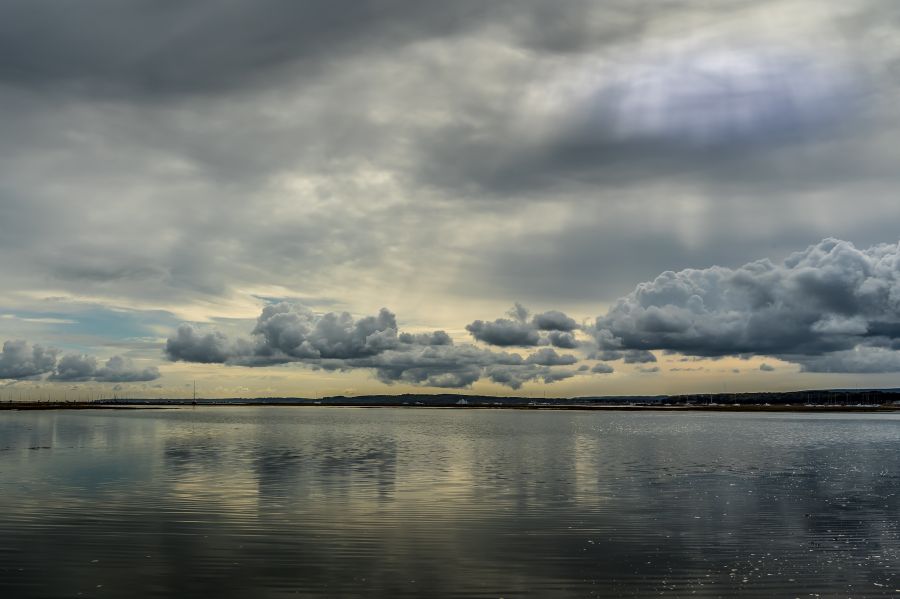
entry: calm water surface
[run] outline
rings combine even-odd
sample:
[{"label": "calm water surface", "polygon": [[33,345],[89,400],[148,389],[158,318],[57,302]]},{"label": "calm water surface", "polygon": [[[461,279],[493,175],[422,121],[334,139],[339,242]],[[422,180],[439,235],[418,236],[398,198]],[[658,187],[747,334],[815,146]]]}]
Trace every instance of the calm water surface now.
[{"label": "calm water surface", "polygon": [[900,417],[889,415],[792,415],[589,412],[570,413],[475,410],[203,407],[199,409],[0,413],[0,597],[133,597],[178,596],[242,597],[323,596],[576,597],[622,595],[713,596],[900,596]]}]

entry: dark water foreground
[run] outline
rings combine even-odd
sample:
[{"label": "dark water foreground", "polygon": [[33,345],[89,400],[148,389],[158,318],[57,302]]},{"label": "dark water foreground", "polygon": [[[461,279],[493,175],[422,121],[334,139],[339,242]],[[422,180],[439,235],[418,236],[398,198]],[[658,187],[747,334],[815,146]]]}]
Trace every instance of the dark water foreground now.
[{"label": "dark water foreground", "polygon": [[900,416],[889,414],[812,414],[569,412],[303,408],[201,408],[197,409],[0,413],[0,597],[251,597],[340,596],[571,597],[623,595],[710,596],[900,596]]}]

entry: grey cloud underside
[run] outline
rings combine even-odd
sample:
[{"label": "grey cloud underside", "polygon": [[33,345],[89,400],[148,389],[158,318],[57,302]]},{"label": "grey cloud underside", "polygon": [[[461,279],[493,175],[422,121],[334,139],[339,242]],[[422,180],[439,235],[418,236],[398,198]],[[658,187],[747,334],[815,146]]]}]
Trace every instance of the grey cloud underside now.
[{"label": "grey cloud underside", "polygon": [[13,340],[4,342],[0,359],[0,379],[15,379],[19,380],[34,379],[47,375],[47,381],[69,382],[93,381],[98,382],[143,382],[157,379],[161,376],[157,367],[136,368],[132,361],[121,356],[113,356],[101,365],[94,356],[79,354],[66,354],[58,358],[60,351],[38,345],[31,345],[23,340]]},{"label": "grey cloud underside", "polygon": [[13,340],[4,342],[0,359],[0,379],[24,379],[39,376],[53,370],[56,364],[58,350],[37,345],[31,346],[23,340]]},{"label": "grey cloud underside", "polygon": [[561,355],[551,348],[541,348],[526,358],[526,363],[547,366],[571,365],[577,363],[578,359],[574,355],[566,354]]},{"label": "grey cloud underside", "polygon": [[782,358],[800,363],[802,370],[806,372],[821,373],[843,373],[847,372],[864,373],[900,372],[900,345],[893,342],[888,348],[877,345],[868,346],[861,344],[850,350],[842,350],[818,356],[786,356]]},{"label": "grey cloud underside", "polygon": [[615,371],[614,370],[613,367],[601,362],[596,364],[590,369],[592,373],[599,374],[609,374]]},{"label": "grey cloud underside", "polygon": [[578,323],[573,319],[562,312],[555,310],[551,310],[546,312],[535,315],[532,322],[538,329],[543,330],[569,332],[579,328]]},{"label": "grey cloud underside", "polygon": [[[632,352],[659,350],[706,357],[766,355],[797,363],[810,372],[883,372],[900,370],[900,262],[900,244],[883,244],[860,250],[847,241],[828,239],[793,254],[779,264],[764,259],[735,269],[717,267],[661,273],[655,280],[638,285],[633,292],[619,300],[605,315],[597,318],[592,331],[600,349],[598,359],[614,359]],[[630,361],[641,362],[639,354]]]},{"label": "grey cloud underside", "polygon": [[[658,360],[651,351],[631,349],[627,350],[612,349],[604,348],[591,353],[590,358],[605,361],[613,361],[622,360],[627,364],[641,364],[655,362]],[[619,345],[614,342],[610,343],[609,339],[605,332],[601,332],[597,337],[601,339],[600,345],[604,347],[610,345]]]},{"label": "grey cloud underside", "polygon": [[466,330],[477,340],[487,344],[502,347],[531,347],[548,344],[565,349],[573,349],[580,346],[573,332],[580,328],[576,321],[562,312],[553,310],[538,314],[529,319],[530,313],[523,305],[517,303],[508,313],[511,318],[499,318],[492,321],[477,320],[467,325]]},{"label": "grey cloud underside", "polygon": [[169,359],[191,362],[220,363],[257,367],[289,363],[302,363],[317,369],[334,370],[368,369],[374,371],[376,378],[385,383],[401,382],[434,387],[466,387],[483,378],[517,389],[529,381],[539,380],[549,383],[574,376],[578,372],[557,367],[575,365],[579,359],[573,355],[561,354],[547,346],[525,357],[514,353],[493,351],[468,344],[456,345],[445,332],[411,333],[399,332],[396,317],[384,308],[376,315],[357,319],[346,313],[317,314],[299,305],[283,302],[266,306],[259,317],[251,339],[230,340],[217,331],[203,332],[185,323],[167,340],[166,353]]},{"label": "grey cloud underside", "polygon": [[491,322],[477,320],[465,327],[477,340],[496,346],[524,346],[528,347],[537,346],[541,340],[538,330],[528,323],[505,319],[498,319]]}]

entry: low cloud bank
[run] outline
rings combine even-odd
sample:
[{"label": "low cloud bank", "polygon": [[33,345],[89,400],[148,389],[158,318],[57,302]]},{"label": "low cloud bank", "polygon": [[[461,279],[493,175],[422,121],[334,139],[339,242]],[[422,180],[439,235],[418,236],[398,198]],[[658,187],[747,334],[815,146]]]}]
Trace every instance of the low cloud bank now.
[{"label": "low cloud bank", "polygon": [[719,267],[664,272],[652,281],[641,283],[596,320],[591,331],[602,355],[609,357],[654,350],[706,357],[763,355],[799,364],[809,372],[884,372],[900,370],[900,257],[899,244],[883,244],[860,250],[849,242],[828,238],[790,256],[780,264],[761,259],[734,269]]},{"label": "low cloud bank", "polygon": [[46,380],[64,382],[94,381],[99,382],[134,382],[151,381],[161,377],[157,367],[137,368],[131,360],[117,355],[110,358],[101,365],[94,356],[79,354],[68,354],[60,356],[59,349],[47,348],[37,344],[32,345],[24,340],[9,340],[4,342],[0,356],[0,379],[14,379],[18,380],[35,379],[48,375]]},{"label": "low cloud bank", "polygon": [[[553,382],[575,376],[576,371],[558,367],[576,364],[576,356],[558,353],[550,347],[544,347],[526,357],[505,351],[494,351],[469,344],[456,345],[445,331],[412,334],[399,331],[395,315],[387,309],[381,309],[377,315],[355,318],[347,313],[317,314],[299,305],[284,302],[265,306],[249,339],[230,340],[217,331],[202,332],[189,324],[183,324],[167,342],[165,351],[170,360],[193,362],[234,364],[253,367],[296,362],[320,369],[332,370],[371,369],[378,380],[387,383],[402,382],[433,387],[456,388],[466,387],[483,378],[517,389],[529,381]],[[527,347],[542,343],[541,327],[566,327],[575,326],[556,313],[550,315],[539,325],[527,320],[527,311],[518,305],[519,316],[505,324],[489,327],[488,337],[502,342],[494,344]],[[484,338],[483,329],[474,327],[479,333],[473,333],[476,339]]]},{"label": "low cloud bank", "polygon": [[[653,280],[638,285],[589,326],[583,326],[558,309],[534,314],[518,303],[503,318],[473,321],[465,327],[477,344],[456,344],[443,330],[424,333],[399,332],[396,316],[386,308],[371,316],[356,318],[347,313],[318,314],[290,302],[265,306],[249,338],[231,339],[216,331],[202,331],[186,323],[167,341],[165,352],[170,360],[255,366],[298,363],[325,370],[369,369],[384,383],[403,382],[425,386],[459,388],[484,379],[516,389],[529,381],[552,382],[583,374],[607,374],[614,371],[606,362],[620,361],[643,373],[660,372],[656,352],[705,358],[767,356],[800,365],[807,372],[900,372],[900,246],[887,243],[860,250],[848,241],[826,239],[777,263],[762,259],[737,268],[714,267],[664,272]],[[558,353],[556,349],[578,350],[580,354]],[[767,363],[759,371],[774,370]]]}]

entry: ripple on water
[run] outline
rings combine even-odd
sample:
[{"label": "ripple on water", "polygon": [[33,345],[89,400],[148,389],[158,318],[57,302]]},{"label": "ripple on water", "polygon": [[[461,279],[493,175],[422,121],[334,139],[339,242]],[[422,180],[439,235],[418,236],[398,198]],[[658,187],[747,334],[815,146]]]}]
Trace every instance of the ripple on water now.
[{"label": "ripple on water", "polygon": [[899,419],[888,416],[523,412],[474,410],[372,410],[268,407],[98,413],[11,413],[0,416],[0,593],[5,597],[215,595],[225,597],[424,595],[463,597],[666,595],[895,595],[900,585],[893,570],[900,557]]}]

